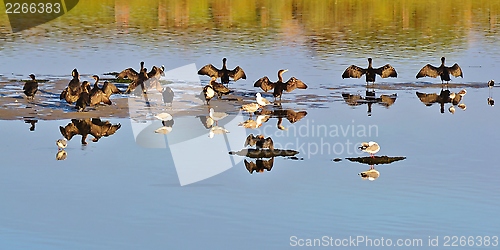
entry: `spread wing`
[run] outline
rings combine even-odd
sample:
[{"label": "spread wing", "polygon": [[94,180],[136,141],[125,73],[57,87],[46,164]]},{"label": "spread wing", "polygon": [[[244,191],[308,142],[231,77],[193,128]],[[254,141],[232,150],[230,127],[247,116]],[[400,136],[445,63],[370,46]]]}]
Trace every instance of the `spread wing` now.
[{"label": "spread wing", "polygon": [[80,132],[78,128],[72,123],[70,123],[64,127],[60,126],[59,128],[62,136],[68,140],[71,140],[74,135],[80,134]]},{"label": "spread wing", "polygon": [[247,146],[254,146],[256,143],[257,142],[256,137],[253,136],[253,134],[250,134],[246,139],[244,146],[246,147]]},{"label": "spread wing", "polygon": [[237,81],[239,79],[246,79],[246,75],[242,68],[241,69],[238,65],[236,68],[230,71],[229,72],[229,77],[233,78],[234,81]]},{"label": "spread wing", "polygon": [[417,97],[419,98],[421,102],[428,106],[432,105],[434,103],[438,102],[439,95],[438,95],[435,93],[428,94],[426,93],[416,92]]},{"label": "spread wing", "polygon": [[131,67],[120,72],[117,77],[118,79],[122,79],[127,78],[133,81],[136,81],[138,79],[139,75],[140,74],[133,69]]},{"label": "spread wing", "polygon": [[289,92],[290,92],[297,88],[300,89],[307,89],[308,86],[303,82],[300,80],[294,77],[291,77],[286,83],[286,91]]},{"label": "spread wing", "polygon": [[148,77],[148,78],[157,77],[159,78],[163,72],[164,71],[160,70],[162,69],[155,66],[154,65],[149,73],[147,73]]},{"label": "spread wing", "polygon": [[287,110],[287,117],[286,115],[287,120],[291,123],[294,123],[302,119],[303,118],[307,115],[307,112],[305,111],[296,112],[290,109],[291,110]]},{"label": "spread wing", "polygon": [[366,72],[366,70],[355,65],[351,65],[346,69],[342,75],[342,78],[361,78]]},{"label": "spread wing", "polygon": [[246,168],[249,172],[251,174],[254,172],[257,167],[255,162],[249,161],[248,162],[245,158],[244,161],[244,163]]},{"label": "spread wing", "polygon": [[461,69],[457,63],[455,63],[452,67],[448,67],[448,69],[449,73],[456,77],[463,77],[463,74]]},{"label": "spread wing", "polygon": [[216,68],[216,67],[211,64],[208,64],[201,68],[198,72],[199,75],[206,75],[212,77],[212,76],[219,77],[221,75],[220,70]]},{"label": "spread wing", "polygon": [[266,92],[270,90],[274,89],[274,88],[276,84],[270,81],[267,76],[265,76],[261,78],[254,83],[254,87],[260,87],[262,90]]},{"label": "spread wing", "polygon": [[440,75],[438,69],[430,64],[427,64],[420,70],[416,76],[417,79],[423,77],[434,77],[434,78]]},{"label": "spread wing", "polygon": [[380,75],[382,78],[393,77],[397,77],[397,73],[395,69],[389,64],[387,64],[381,67],[376,69],[376,74]]},{"label": "spread wing", "polygon": [[114,84],[107,81],[103,84],[102,90],[105,94],[105,95],[109,97],[112,94],[120,94],[122,93]]},{"label": "spread wing", "polygon": [[266,161],[267,160],[258,160],[257,159],[256,164],[260,162],[259,161],[261,162],[262,168],[266,169],[267,171],[271,171],[271,170],[273,166],[274,161],[274,157],[272,157],[272,158]]},{"label": "spread wing", "polygon": [[274,150],[273,139],[272,141],[271,137],[267,137],[267,138],[263,140],[262,147],[263,148],[267,148],[271,150],[272,151]]}]

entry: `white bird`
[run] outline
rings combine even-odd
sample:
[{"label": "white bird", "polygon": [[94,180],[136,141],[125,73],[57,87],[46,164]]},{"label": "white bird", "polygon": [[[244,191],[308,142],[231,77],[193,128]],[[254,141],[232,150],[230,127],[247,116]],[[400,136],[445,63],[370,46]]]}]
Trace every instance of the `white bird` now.
[{"label": "white bird", "polygon": [[213,138],[215,134],[224,134],[229,133],[229,131],[222,127],[218,126],[215,126],[210,129],[208,137],[211,138]]},{"label": "white bird", "polygon": [[366,152],[370,154],[370,157],[374,158],[374,154],[380,151],[380,147],[376,142],[372,141],[369,142],[362,142],[360,147],[359,148],[361,151]]},{"label": "white bird", "polygon": [[168,113],[160,113],[154,116],[154,117],[162,121],[169,121],[173,119],[172,115]]},{"label": "white bird", "polygon": [[488,87],[491,88],[494,86],[494,80],[490,80],[489,82],[488,80]]},{"label": "white bird", "polygon": [[456,109],[455,108],[453,105],[451,105],[448,110],[449,110],[450,113],[454,114]]},{"label": "white bird", "polygon": [[463,89],[459,91],[458,94],[462,97],[467,93],[466,89]]},{"label": "white bird", "polygon": [[156,133],[163,134],[167,134],[171,132],[172,131],[172,127],[164,126],[163,126],[159,128],[154,131]]},{"label": "white bird", "polygon": [[259,108],[260,107],[258,103],[252,103],[248,104],[242,105],[241,110],[243,110],[249,112],[251,114],[257,111]]},{"label": "white bird", "polygon": [[494,99],[490,97],[489,96],[487,100],[488,104],[489,105],[493,107],[494,105]]},{"label": "white bird", "polygon": [[466,106],[464,103],[461,103],[457,105],[460,109],[465,110],[466,110],[467,107]]},{"label": "white bird", "polygon": [[216,126],[218,121],[223,119],[229,115],[223,112],[215,112],[213,108],[210,108],[209,113],[210,118],[211,118],[216,122]]},{"label": "white bird", "polygon": [[58,150],[62,150],[67,147],[67,140],[65,139],[58,139],[56,142],[57,147],[58,145]]},{"label": "white bird", "polygon": [[257,103],[261,106],[265,106],[271,104],[271,102],[269,102],[266,98],[262,97],[260,93],[257,93],[256,95],[256,99]]}]

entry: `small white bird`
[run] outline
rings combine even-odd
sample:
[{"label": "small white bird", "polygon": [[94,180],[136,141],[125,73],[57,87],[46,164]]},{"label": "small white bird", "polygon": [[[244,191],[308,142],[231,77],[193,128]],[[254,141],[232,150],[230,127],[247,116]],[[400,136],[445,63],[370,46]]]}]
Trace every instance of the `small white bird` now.
[{"label": "small white bird", "polygon": [[459,91],[458,94],[462,97],[467,93],[466,89],[463,89]]},{"label": "small white bird", "polygon": [[229,131],[222,127],[218,126],[215,126],[210,129],[208,137],[211,138],[213,138],[215,134],[224,134],[229,133]]},{"label": "small white bird", "polygon": [[487,99],[488,105],[489,105],[493,107],[494,105],[494,99],[490,97]]},{"label": "small white bird", "polygon": [[223,112],[215,112],[213,108],[210,108],[209,113],[210,118],[211,118],[216,122],[216,126],[218,121],[223,119],[229,115]]},{"label": "small white bird", "polygon": [[494,80],[490,80],[489,82],[488,80],[488,87],[491,88],[494,86]]},{"label": "small white bird", "polygon": [[448,110],[450,113],[454,114],[456,109],[455,108],[453,105],[451,105]]},{"label": "small white bird", "polygon": [[360,147],[359,148],[361,151],[369,153],[371,158],[374,158],[374,154],[380,151],[380,147],[377,142],[371,141],[369,142],[362,142]]},{"label": "small white bird", "polygon": [[465,110],[466,110],[467,107],[466,106],[464,103],[461,103],[457,105],[460,109]]},{"label": "small white bird", "polygon": [[251,114],[257,111],[259,108],[260,107],[258,103],[252,103],[248,104],[242,105],[241,110],[243,110],[249,112]]},{"label": "small white bird", "polygon": [[57,147],[58,145],[58,150],[62,150],[67,147],[67,140],[63,138],[64,139],[58,139],[56,142]]},{"label": "small white bird", "polygon": [[171,132],[172,131],[172,127],[164,126],[163,126],[159,128],[154,131],[156,133],[163,134],[167,134]]},{"label": "small white bird", "polygon": [[154,117],[162,121],[169,121],[173,119],[172,115],[168,113],[160,113],[154,116]]},{"label": "small white bird", "polygon": [[256,99],[257,103],[261,106],[265,106],[271,104],[271,102],[270,102],[266,99],[263,97],[262,97],[260,93],[257,93],[256,95]]}]

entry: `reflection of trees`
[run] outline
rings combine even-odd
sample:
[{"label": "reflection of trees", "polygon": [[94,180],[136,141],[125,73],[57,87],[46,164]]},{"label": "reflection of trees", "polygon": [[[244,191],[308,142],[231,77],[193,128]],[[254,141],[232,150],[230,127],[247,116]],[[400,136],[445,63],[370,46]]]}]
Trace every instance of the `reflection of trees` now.
[{"label": "reflection of trees", "polygon": [[[62,17],[61,24],[53,24],[74,36],[83,35],[88,38],[88,33],[79,29],[69,30],[65,27],[107,27],[122,29],[129,33],[145,34],[156,43],[173,41],[169,44],[206,46],[198,41],[210,41],[214,35],[229,38],[227,43],[242,44],[254,44],[258,46],[238,46],[254,50],[267,43],[282,39],[282,41],[309,46],[313,51],[331,52],[331,47],[343,49],[363,47],[365,53],[378,52],[381,46],[391,46],[392,50],[419,53],[423,50],[435,50],[435,45],[462,44],[468,37],[468,30],[485,31],[488,39],[495,39],[495,34],[499,31],[497,18],[500,13],[500,2],[488,0],[464,0],[458,4],[452,0],[416,0],[394,1],[382,4],[374,0],[326,0],[322,1],[304,0],[240,0],[236,1],[220,0],[178,1],[158,0],[142,1],[136,0],[126,1],[122,0],[106,1],[89,0],[79,4],[71,11]],[[9,27],[7,18],[0,18],[0,27]],[[442,46],[451,50],[452,46]]]}]

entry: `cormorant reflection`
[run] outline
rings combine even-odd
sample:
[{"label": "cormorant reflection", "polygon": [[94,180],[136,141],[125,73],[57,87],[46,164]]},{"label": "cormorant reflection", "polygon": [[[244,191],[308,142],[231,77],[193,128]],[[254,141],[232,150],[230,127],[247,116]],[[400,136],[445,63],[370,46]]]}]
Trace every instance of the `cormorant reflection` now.
[{"label": "cormorant reflection", "polygon": [[98,142],[99,139],[103,137],[107,137],[114,134],[122,126],[119,124],[112,124],[108,121],[103,121],[99,118],[94,118],[90,119],[89,118],[85,119],[73,119],[64,127],[60,126],[59,128],[61,133],[67,140],[71,140],[75,135],[81,135],[82,137],[81,141],[82,145],[87,145],[86,139],[89,134],[95,137],[91,140],[94,142]]},{"label": "cormorant reflection", "polygon": [[397,98],[397,94],[396,93],[389,95],[380,95],[380,97],[376,97],[375,91],[366,90],[365,96],[364,97],[359,94],[355,94],[355,95],[347,93],[342,93],[342,97],[343,97],[345,102],[350,106],[357,106],[367,104],[368,108],[367,112],[368,116],[372,116],[372,104],[376,103],[387,108],[388,108],[394,104]]}]

